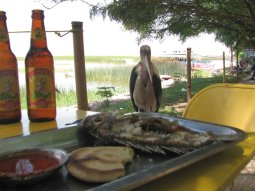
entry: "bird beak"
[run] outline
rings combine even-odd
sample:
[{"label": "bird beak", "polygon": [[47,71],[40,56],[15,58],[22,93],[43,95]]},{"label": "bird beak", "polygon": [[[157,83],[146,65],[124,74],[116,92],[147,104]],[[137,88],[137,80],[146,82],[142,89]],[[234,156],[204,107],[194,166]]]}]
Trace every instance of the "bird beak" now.
[{"label": "bird beak", "polygon": [[151,82],[152,82],[152,79],[150,71],[149,64],[147,56],[143,56],[141,60],[141,62],[145,65],[146,69],[148,72]]}]

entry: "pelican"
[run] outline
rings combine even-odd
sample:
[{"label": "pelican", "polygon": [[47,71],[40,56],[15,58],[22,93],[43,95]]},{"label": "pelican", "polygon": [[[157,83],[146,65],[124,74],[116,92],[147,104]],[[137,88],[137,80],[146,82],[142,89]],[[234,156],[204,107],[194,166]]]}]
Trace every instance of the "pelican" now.
[{"label": "pelican", "polygon": [[140,47],[140,58],[141,60],[132,70],[130,78],[130,93],[132,104],[136,111],[141,112],[157,112],[161,103],[162,91],[161,81],[157,70],[154,65],[151,61],[151,51],[150,46],[146,45],[144,45]]}]

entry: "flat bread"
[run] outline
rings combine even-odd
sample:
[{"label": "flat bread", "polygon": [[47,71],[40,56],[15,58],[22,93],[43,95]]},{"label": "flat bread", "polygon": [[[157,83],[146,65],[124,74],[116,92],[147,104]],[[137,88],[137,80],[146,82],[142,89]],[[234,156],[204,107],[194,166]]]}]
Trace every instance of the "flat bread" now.
[{"label": "flat bread", "polygon": [[98,183],[111,181],[125,175],[125,164],[131,162],[134,156],[134,152],[132,148],[121,146],[103,146],[99,147],[85,147],[77,149],[70,153],[69,160],[67,164],[67,169],[70,174],[75,177],[81,180],[85,181]]}]

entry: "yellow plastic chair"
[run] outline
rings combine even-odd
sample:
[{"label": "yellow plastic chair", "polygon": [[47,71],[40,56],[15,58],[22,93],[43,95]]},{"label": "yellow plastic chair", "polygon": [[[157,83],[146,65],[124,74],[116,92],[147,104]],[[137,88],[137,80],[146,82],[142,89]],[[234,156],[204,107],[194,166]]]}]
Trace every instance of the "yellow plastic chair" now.
[{"label": "yellow plastic chair", "polygon": [[209,86],[203,89],[199,92],[191,99],[186,108],[183,114],[184,119],[185,118],[207,122],[235,127],[243,130],[247,132],[255,132],[255,85],[247,84],[238,84],[220,83],[213,85]]}]

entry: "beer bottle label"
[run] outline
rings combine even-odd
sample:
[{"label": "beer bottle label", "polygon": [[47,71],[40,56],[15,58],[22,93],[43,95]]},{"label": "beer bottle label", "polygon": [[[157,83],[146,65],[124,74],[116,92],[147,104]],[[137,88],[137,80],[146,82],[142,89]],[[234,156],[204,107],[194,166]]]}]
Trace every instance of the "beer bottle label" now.
[{"label": "beer bottle label", "polygon": [[29,83],[28,95],[30,98],[30,102],[28,106],[30,109],[43,108],[55,108],[55,92],[53,72],[52,68],[46,67],[41,68],[29,67],[27,70],[28,83]]},{"label": "beer bottle label", "polygon": [[41,28],[34,28],[36,29],[32,30],[32,38],[35,40],[45,40],[46,39],[45,35],[45,31]]},{"label": "beer bottle label", "polygon": [[1,112],[6,111],[12,111],[19,110],[20,108],[19,88],[18,82],[17,69],[15,68],[9,67],[5,67],[0,69],[0,110]]}]

